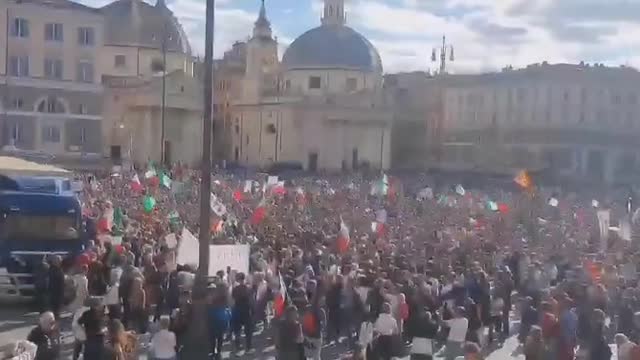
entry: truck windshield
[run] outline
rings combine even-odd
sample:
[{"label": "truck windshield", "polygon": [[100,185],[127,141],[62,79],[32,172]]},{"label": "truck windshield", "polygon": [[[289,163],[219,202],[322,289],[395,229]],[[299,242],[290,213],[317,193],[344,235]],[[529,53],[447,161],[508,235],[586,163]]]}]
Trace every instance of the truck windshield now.
[{"label": "truck windshield", "polygon": [[75,216],[43,216],[12,214],[6,214],[0,227],[0,233],[3,239],[46,240],[67,240],[76,239],[79,237],[76,220]]}]

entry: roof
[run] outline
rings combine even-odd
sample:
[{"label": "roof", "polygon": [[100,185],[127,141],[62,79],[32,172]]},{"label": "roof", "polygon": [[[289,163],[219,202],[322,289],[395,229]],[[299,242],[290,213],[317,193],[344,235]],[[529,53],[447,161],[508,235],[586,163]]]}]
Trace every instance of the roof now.
[{"label": "roof", "polygon": [[163,1],[159,1],[155,6],[149,4],[141,0],[118,0],[100,9],[101,13],[105,16],[105,45],[138,46],[162,50],[164,41],[168,52],[178,52],[191,55],[191,48],[187,36],[174,14],[165,5]]},{"label": "roof", "polygon": [[295,40],[286,51],[283,57],[282,64],[286,70],[323,68],[353,69],[368,72],[382,73],[382,64],[380,56],[375,47],[363,36],[348,26],[329,26],[323,25],[307,31]]},{"label": "roof", "polygon": [[39,164],[34,162],[27,161],[19,158],[4,156],[0,156],[0,174],[5,175],[28,175],[32,176],[36,175],[43,176],[68,176],[72,174],[67,170],[48,165]]},{"label": "roof", "polygon": [[43,6],[57,9],[70,10],[77,10],[89,12],[98,14],[99,10],[73,1],[67,0],[20,0],[19,3],[22,4],[31,4],[39,6]]},{"label": "roof", "polygon": [[520,82],[524,80],[535,81],[555,81],[563,83],[583,81],[592,81],[606,83],[616,82],[618,84],[630,84],[635,85],[640,79],[640,72],[634,68],[625,66],[615,67],[609,67],[597,64],[593,65],[583,64],[550,64],[545,62],[541,64],[533,64],[521,69],[506,68],[499,72],[476,74],[447,75],[440,78],[436,77],[436,80],[442,81],[449,86],[459,86],[484,85],[490,83],[501,83],[510,84],[513,82]]}]

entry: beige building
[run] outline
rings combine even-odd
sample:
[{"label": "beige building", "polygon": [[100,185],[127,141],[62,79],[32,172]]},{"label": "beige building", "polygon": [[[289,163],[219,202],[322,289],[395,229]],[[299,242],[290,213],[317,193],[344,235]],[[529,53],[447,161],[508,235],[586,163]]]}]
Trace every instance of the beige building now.
[{"label": "beige building", "polygon": [[105,120],[102,127],[105,141],[102,150],[105,155],[115,160],[124,159],[140,164],[150,161],[182,162],[194,165],[200,161],[202,148],[202,84],[195,78],[194,64],[188,40],[181,26],[163,0],[158,0],[154,6],[140,0],[118,0],[98,10],[104,16],[105,28],[104,46],[101,50],[100,65],[104,71],[105,97]]},{"label": "beige building", "polygon": [[437,78],[425,72],[418,71],[409,73],[399,73],[385,75],[384,86],[384,91],[389,103],[393,104],[393,116],[391,160],[393,168],[411,170],[428,168],[438,163],[441,148],[442,112],[442,89]]},{"label": "beige building", "polygon": [[392,113],[386,105],[383,89],[382,64],[378,52],[367,39],[345,24],[344,0],[325,0],[322,24],[298,37],[288,48],[279,62],[277,41],[273,37],[263,4],[251,37],[247,43],[244,76],[241,87],[242,97],[231,102],[232,112],[231,127],[232,139],[231,160],[255,167],[267,167],[275,163],[297,163],[310,170],[330,170],[352,169],[364,166],[388,168],[390,164],[391,123]]},{"label": "beige building", "polygon": [[226,51],[223,57],[215,62],[214,77],[215,83],[213,113],[214,119],[213,158],[217,160],[224,159],[231,159],[231,150],[233,143],[233,126],[232,122],[233,112],[232,105],[233,101],[242,98],[246,66],[246,42],[235,42],[230,50]]},{"label": "beige building", "polygon": [[640,72],[628,67],[611,68],[600,65],[543,64],[529,65],[523,69],[506,68],[502,72],[476,75],[450,75],[439,78],[443,93],[442,166],[446,168],[509,171],[519,168],[547,169],[560,176],[589,182],[628,183],[637,179],[640,172],[640,102]]},{"label": "beige building", "polygon": [[0,137],[2,147],[52,154],[59,158],[85,158],[93,156],[99,157],[102,150],[101,132],[103,88],[100,81],[102,74],[98,61],[103,43],[104,22],[100,13],[96,10],[67,0],[2,0],[0,4]]}]

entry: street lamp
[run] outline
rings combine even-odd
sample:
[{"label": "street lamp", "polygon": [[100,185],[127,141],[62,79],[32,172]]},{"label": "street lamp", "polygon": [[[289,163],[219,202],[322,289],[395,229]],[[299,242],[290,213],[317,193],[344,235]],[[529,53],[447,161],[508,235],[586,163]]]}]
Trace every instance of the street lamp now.
[{"label": "street lamp", "polygon": [[[440,50],[440,70],[439,74],[443,76],[446,72],[447,54],[449,55],[449,61],[452,62],[455,60],[454,53],[454,49],[452,45],[447,45],[445,35],[442,38],[442,46]],[[437,62],[437,55],[436,57],[437,50],[435,47],[432,51],[432,56],[431,58],[432,62]]]}]

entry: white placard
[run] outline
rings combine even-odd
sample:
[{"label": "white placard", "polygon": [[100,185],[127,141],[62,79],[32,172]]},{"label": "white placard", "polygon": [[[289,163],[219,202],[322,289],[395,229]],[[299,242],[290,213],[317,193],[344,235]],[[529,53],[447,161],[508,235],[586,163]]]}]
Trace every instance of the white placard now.
[{"label": "white placard", "polygon": [[210,252],[209,276],[213,276],[219,271],[226,271],[227,267],[229,267],[237,272],[242,272],[247,276],[249,273],[250,245],[210,245]]},{"label": "white placard", "polygon": [[70,183],[70,187],[73,192],[82,192],[84,187],[84,185],[83,181],[71,181]]},{"label": "white placard", "polygon": [[199,245],[198,239],[185,227],[182,232],[181,236],[181,240],[177,250],[178,254],[177,256],[176,263],[182,265],[193,265],[197,267],[199,263],[199,257],[198,253]]},{"label": "white placard", "polygon": [[166,244],[169,249],[172,249],[176,247],[178,243],[177,240],[176,235],[173,233],[166,235],[164,239]]},{"label": "white placard", "polygon": [[608,241],[610,222],[610,210],[606,209],[606,210],[597,210],[597,216],[599,224],[600,236],[600,252],[606,252],[608,245]]},{"label": "white placard", "polygon": [[278,184],[279,180],[278,176],[269,176],[267,180],[267,186],[274,186]]},{"label": "white placard", "polygon": [[245,182],[243,191],[246,193],[248,193],[252,192],[253,182],[252,180],[246,180]]}]

